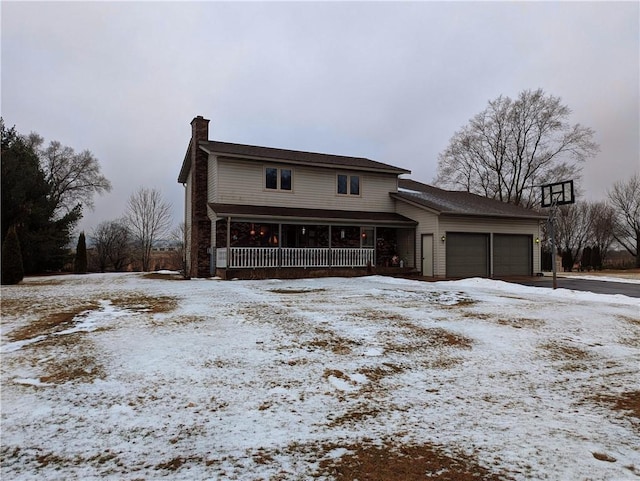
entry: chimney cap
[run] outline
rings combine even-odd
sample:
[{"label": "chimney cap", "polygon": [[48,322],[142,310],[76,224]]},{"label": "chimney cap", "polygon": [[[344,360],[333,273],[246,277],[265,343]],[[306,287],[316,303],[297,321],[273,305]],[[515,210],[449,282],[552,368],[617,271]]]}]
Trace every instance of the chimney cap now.
[{"label": "chimney cap", "polygon": [[198,121],[203,121],[207,122],[211,121],[209,119],[205,119],[203,116],[199,115],[193,118],[192,123]]}]

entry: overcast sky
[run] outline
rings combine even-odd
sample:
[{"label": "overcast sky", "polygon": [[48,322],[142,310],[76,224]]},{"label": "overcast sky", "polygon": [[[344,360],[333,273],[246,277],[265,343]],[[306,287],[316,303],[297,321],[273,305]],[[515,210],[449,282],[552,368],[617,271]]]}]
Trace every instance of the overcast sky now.
[{"label": "overcast sky", "polygon": [[500,94],[514,98],[521,90],[541,88],[572,108],[571,122],[594,128],[601,153],[585,165],[581,187],[588,200],[602,200],[613,183],[640,171],[640,50],[640,3],[516,2],[392,2],[249,3],[119,2],[19,3],[2,1],[2,118],[21,133],[38,132],[46,141],[57,140],[78,150],[92,150],[114,190],[96,199],[94,212],[87,212],[79,227],[89,232],[98,222],[122,217],[128,197],[141,186],[157,188],[173,206],[175,225],[183,219],[184,189],[176,180],[190,137],[190,122],[196,114],[211,119],[209,139],[249,144],[365,157],[412,170],[413,179],[430,183],[436,174],[438,156],[446,147],[452,135]]}]

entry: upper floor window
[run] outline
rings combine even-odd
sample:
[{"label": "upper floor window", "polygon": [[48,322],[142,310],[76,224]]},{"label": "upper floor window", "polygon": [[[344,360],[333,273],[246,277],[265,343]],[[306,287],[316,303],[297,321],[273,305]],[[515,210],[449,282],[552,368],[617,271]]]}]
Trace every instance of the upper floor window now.
[{"label": "upper floor window", "polygon": [[360,177],[356,175],[337,174],[337,193],[341,195],[351,195],[360,196]]},{"label": "upper floor window", "polygon": [[267,167],[265,170],[265,188],[275,190],[292,191],[292,169],[283,168]]}]

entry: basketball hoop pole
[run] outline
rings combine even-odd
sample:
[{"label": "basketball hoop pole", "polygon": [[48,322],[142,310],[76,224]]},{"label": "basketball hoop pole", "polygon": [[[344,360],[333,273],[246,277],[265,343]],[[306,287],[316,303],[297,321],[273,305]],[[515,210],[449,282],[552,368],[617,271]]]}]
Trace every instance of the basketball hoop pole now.
[{"label": "basketball hoop pole", "polygon": [[557,255],[557,250],[555,238],[555,217],[557,204],[556,204],[555,200],[552,200],[549,221],[550,232],[552,248],[552,285],[553,289],[557,289],[557,263],[556,259]]}]

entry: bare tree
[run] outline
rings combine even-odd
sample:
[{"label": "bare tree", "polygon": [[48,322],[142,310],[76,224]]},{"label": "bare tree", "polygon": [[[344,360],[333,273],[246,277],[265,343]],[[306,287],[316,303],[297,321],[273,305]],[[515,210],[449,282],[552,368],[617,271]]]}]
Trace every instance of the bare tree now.
[{"label": "bare tree", "polygon": [[123,220],[102,221],[92,232],[90,238],[95,251],[96,262],[100,271],[104,272],[110,264],[115,271],[122,271],[130,259],[130,233]]},{"label": "bare tree", "polygon": [[143,271],[149,271],[151,252],[154,241],[166,235],[171,224],[171,205],[163,200],[159,191],[155,189],[144,188],[140,188],[136,193],[132,194],[128,201],[126,218],[129,229],[132,235],[141,260]]},{"label": "bare tree", "polygon": [[640,174],[637,173],[626,181],[619,181],[615,183],[611,191],[609,191],[608,196],[616,215],[614,234],[615,239],[636,259],[635,265],[640,268]]},{"label": "bare tree", "polygon": [[588,236],[588,243],[599,249],[602,264],[606,261],[607,255],[614,239],[615,213],[612,207],[603,202],[590,203],[590,209],[589,213],[590,219],[590,232]]},{"label": "bare tree", "polygon": [[556,235],[556,245],[561,247],[563,259],[563,266],[565,270],[571,271],[574,263],[580,254],[587,241],[591,228],[590,205],[585,202],[579,202],[575,204],[561,206],[558,210]]},{"label": "bare tree", "polygon": [[99,162],[88,149],[78,153],[73,148],[63,145],[57,141],[51,141],[47,147],[43,148],[44,140],[37,133],[31,133],[27,138],[28,143],[37,149],[41,167],[45,175],[46,180],[50,187],[49,198],[58,214],[69,212],[77,206],[82,205],[93,208],[93,195],[111,191],[111,183],[102,175]]},{"label": "bare tree", "polygon": [[577,179],[580,175],[580,163],[593,156],[600,149],[593,139],[594,131],[578,124],[570,125],[567,120],[571,111],[559,98],[548,95],[539,89],[534,91],[528,90],[521,92],[516,100],[501,96],[489,103],[488,107],[473,118],[459,131],[455,133],[445,151],[439,155],[438,172],[435,182],[440,186],[453,189],[461,189],[503,201],[526,207],[534,207],[539,201],[540,185],[570,178]]},{"label": "bare tree", "polygon": [[173,260],[176,264],[181,266],[181,272],[184,278],[188,277],[187,273],[186,242],[186,234],[185,223],[181,222],[171,233],[171,238],[176,248],[173,252],[175,257]]}]

